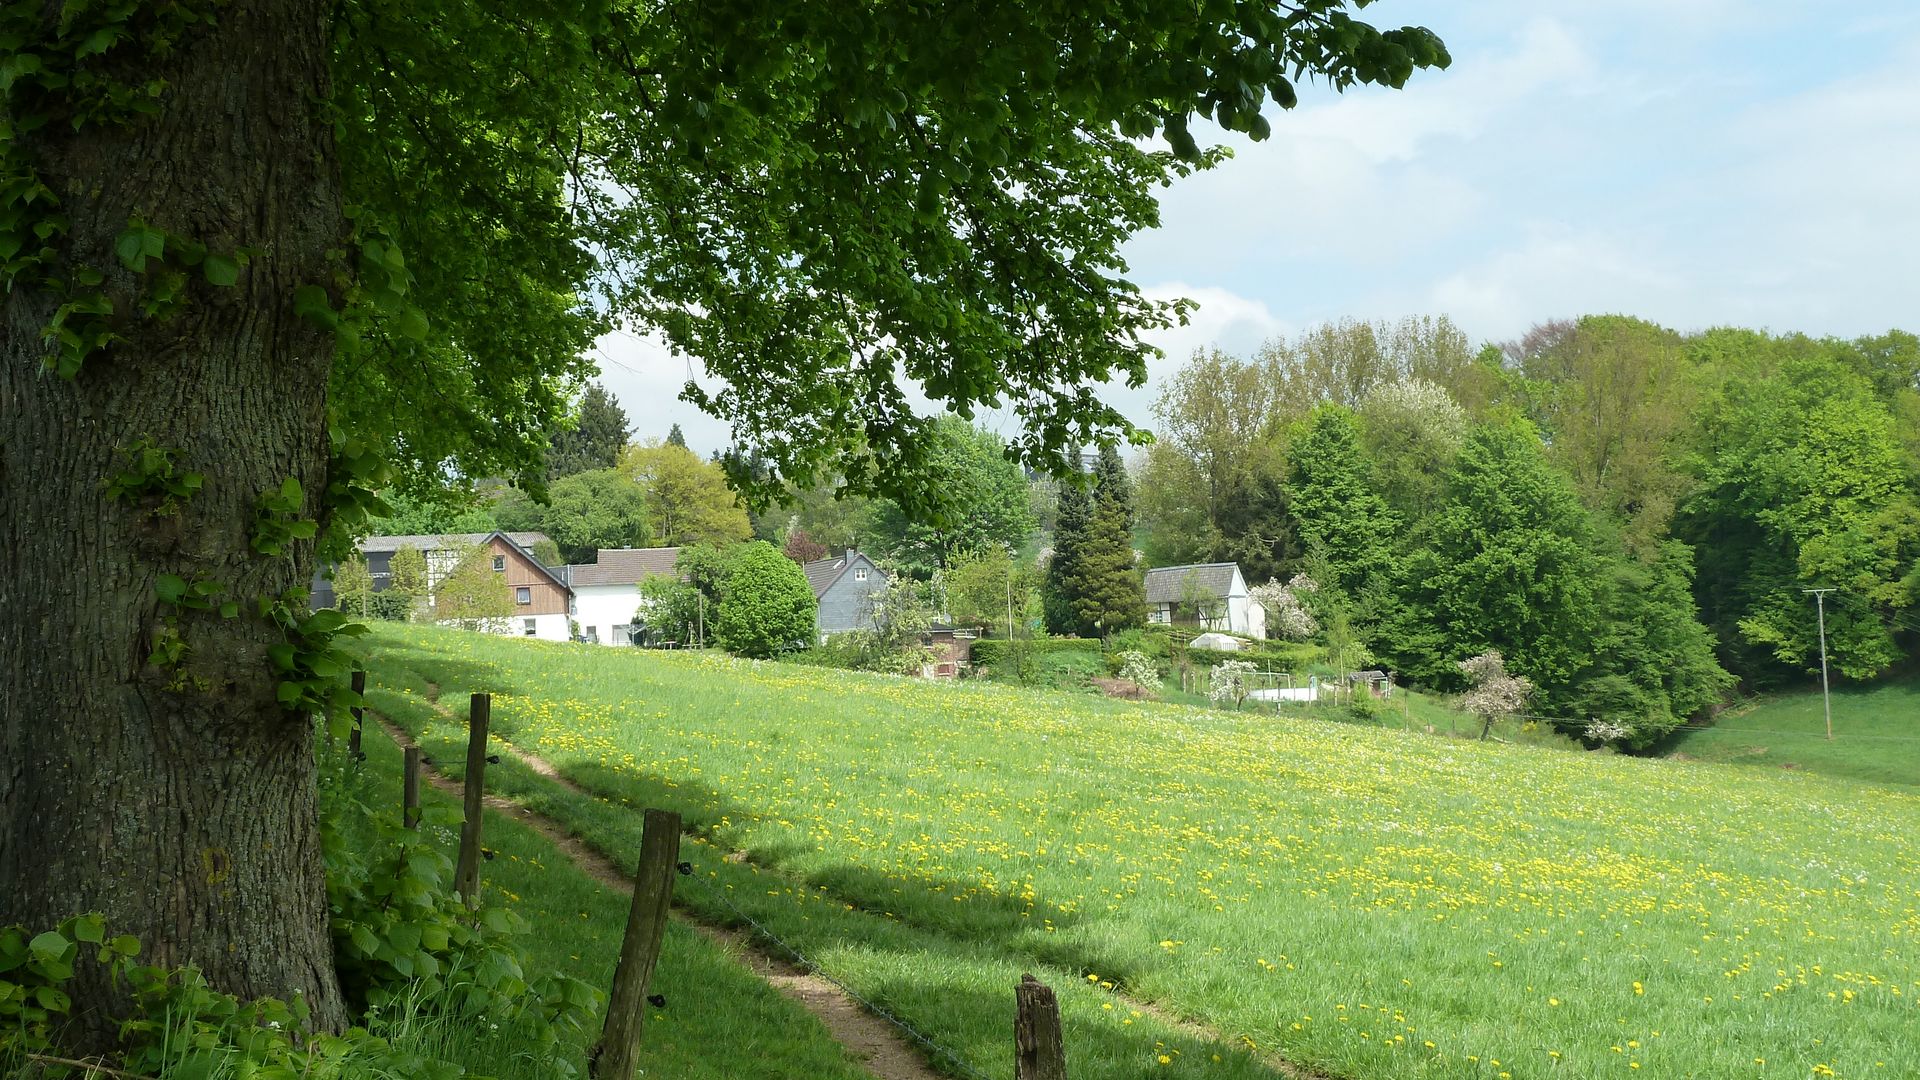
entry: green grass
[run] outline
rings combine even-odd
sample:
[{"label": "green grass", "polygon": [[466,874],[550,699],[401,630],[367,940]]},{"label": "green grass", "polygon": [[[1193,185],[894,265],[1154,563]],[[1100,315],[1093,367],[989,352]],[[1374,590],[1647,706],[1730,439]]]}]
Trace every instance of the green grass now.
[{"label": "green grass", "polygon": [[[755,976],[717,946],[682,924],[670,924],[651,990],[667,997],[666,1008],[649,1010],[640,1060],[643,1075],[715,1080],[802,1075],[847,1080],[867,1077],[817,1020]],[[487,811],[482,843],[497,854],[482,864],[483,893],[491,903],[506,902],[534,928],[524,940],[534,972],[564,972],[607,990],[624,931],[629,898],[583,873],[536,831],[499,813]],[[511,1032],[481,1032],[466,1024],[430,1024],[403,1034],[409,1044],[498,1080],[543,1080],[555,1074],[550,1062],[515,1043]],[[392,806],[397,817],[401,800],[401,752],[379,727],[369,725],[363,744],[369,804]],[[423,803],[447,806],[457,821],[458,802],[423,783]],[[463,761],[450,741],[429,748],[428,755],[443,764]],[[451,854],[457,847],[457,829],[428,826]],[[584,1046],[570,1045],[562,1050],[585,1077]]]},{"label": "green grass", "polygon": [[[370,639],[381,685],[493,691],[496,730],[547,758],[597,797],[582,797],[509,765],[495,777],[613,855],[632,857],[642,805],[676,808],[707,841],[690,847],[702,884],[681,891],[700,910],[733,919],[722,895],[800,946],[836,976],[907,1017],[991,1075],[1005,1076],[1012,979],[1033,969],[1061,989],[1076,1069],[1092,1076],[1262,1076],[1261,1062],[1138,1015],[1102,982],[1262,1050],[1345,1077],[1720,1076],[1895,1076],[1920,1057],[1919,796],[1815,776],[1449,740],[1381,728],[969,684],[938,684],[778,665],[539,643],[391,626]],[[458,738],[413,695],[390,692],[387,707]],[[732,850],[749,851],[755,867],[721,861]]]},{"label": "green grass", "polygon": [[1712,726],[1684,729],[1662,745],[1662,751],[1699,760],[1814,772],[1881,784],[1920,785],[1920,674],[1909,674],[1904,678],[1836,687],[1832,696],[1833,739],[1828,741],[1822,696],[1818,688],[1767,698],[1753,705],[1723,713]]}]

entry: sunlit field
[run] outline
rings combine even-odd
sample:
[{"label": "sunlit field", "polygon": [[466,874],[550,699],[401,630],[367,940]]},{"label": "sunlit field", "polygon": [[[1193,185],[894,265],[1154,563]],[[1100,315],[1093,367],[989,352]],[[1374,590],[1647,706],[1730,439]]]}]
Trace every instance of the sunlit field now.
[{"label": "sunlit field", "polygon": [[[370,663],[390,709],[422,723],[429,681],[457,709],[471,690],[492,691],[495,729],[606,801],[547,792],[548,811],[603,848],[619,849],[640,805],[677,808],[715,855],[742,850],[770,885],[736,890],[844,963],[838,975],[883,997],[935,1036],[963,1046],[1011,1045],[994,1008],[942,1008],[860,961],[862,927],[884,925],[892,943],[915,942],[905,968],[936,984],[950,965],[1002,963],[1073,983],[1068,1032],[1143,1075],[1255,1076],[1268,1053],[1342,1077],[1907,1076],[1920,1054],[1920,796],[1819,776],[1438,739],[1382,729],[967,684],[940,684],[715,657],[552,644],[386,625],[369,639]],[[1135,1001],[1203,1023],[1217,1039],[1170,1048],[1163,1036],[1126,1045],[1124,1028],[1155,1022]],[[507,769],[502,778],[530,793],[539,780]],[[1005,1076],[1009,1060],[975,1061]]]},{"label": "sunlit field", "polygon": [[1682,729],[1662,749],[1685,757],[1786,770],[1803,770],[1891,785],[1920,786],[1920,675],[1913,674],[1865,685],[1844,683],[1832,694],[1833,739],[1828,739],[1822,696],[1817,687],[1774,696],[1747,708],[1731,710],[1710,727]]}]

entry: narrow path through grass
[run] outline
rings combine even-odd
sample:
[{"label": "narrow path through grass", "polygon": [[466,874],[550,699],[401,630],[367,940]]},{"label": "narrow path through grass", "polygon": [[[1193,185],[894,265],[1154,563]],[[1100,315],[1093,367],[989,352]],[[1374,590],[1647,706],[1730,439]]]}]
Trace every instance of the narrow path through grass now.
[{"label": "narrow path through grass", "polygon": [[[875,1080],[929,1080],[938,1076],[897,1028],[869,1013],[829,980],[784,963],[756,948],[750,936],[737,930],[691,919],[683,908],[676,908],[673,917],[716,945],[753,974],[812,1014]],[[536,832],[583,873],[619,895],[630,894],[634,880],[620,865],[552,820],[519,803],[493,792],[482,795],[487,808]],[[462,798],[463,784],[434,765],[422,770],[430,783],[453,799]],[[510,746],[506,747],[536,771],[558,782],[566,783],[551,766]],[[403,747],[417,745],[404,729],[384,717],[379,717],[388,736]]]}]

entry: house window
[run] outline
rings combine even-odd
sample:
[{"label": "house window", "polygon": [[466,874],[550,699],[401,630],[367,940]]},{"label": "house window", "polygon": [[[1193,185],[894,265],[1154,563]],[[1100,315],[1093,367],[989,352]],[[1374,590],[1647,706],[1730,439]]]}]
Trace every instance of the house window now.
[{"label": "house window", "polygon": [[866,581],[868,578],[868,570],[864,567],[860,567],[855,569],[854,578],[857,581]]},{"label": "house window", "polygon": [[493,556],[492,565],[495,572],[504,573],[506,566],[506,559],[504,555],[497,554]]},{"label": "house window", "polygon": [[598,643],[597,627],[591,626],[587,626],[584,632],[584,640],[589,643]]},{"label": "house window", "polygon": [[616,624],[611,628],[609,643],[615,645],[632,645],[631,634],[631,629],[629,624]]},{"label": "house window", "polygon": [[532,618],[527,618],[523,620],[523,634],[526,636],[532,636],[536,635],[537,628],[536,619]]},{"label": "house window", "polygon": [[516,603],[522,605],[527,605],[531,604],[531,591],[530,587],[524,586],[515,588],[515,595]]}]

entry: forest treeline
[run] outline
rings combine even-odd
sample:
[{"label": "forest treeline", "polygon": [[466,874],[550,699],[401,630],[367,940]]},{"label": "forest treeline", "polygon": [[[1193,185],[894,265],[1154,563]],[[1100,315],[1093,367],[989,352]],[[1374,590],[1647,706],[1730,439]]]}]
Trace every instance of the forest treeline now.
[{"label": "forest treeline", "polygon": [[1140,542],[1151,566],[1233,559],[1253,583],[1308,574],[1323,614],[1351,627],[1374,658],[1435,689],[1460,688],[1459,660],[1493,649],[1538,687],[1531,709],[1576,729],[1596,719],[1623,744],[1642,747],[1740,685],[1762,690],[1818,670],[1820,645],[1811,588],[1828,588],[1825,632],[1835,673],[1869,680],[1915,654],[1920,632],[1920,339],[1903,332],[1845,340],[1722,328],[1686,335],[1632,317],[1596,316],[1539,325],[1518,342],[1477,347],[1445,317],[1329,324],[1240,357],[1215,350],[1196,354],[1171,381],[1156,406],[1156,440],[1136,462]]}]

